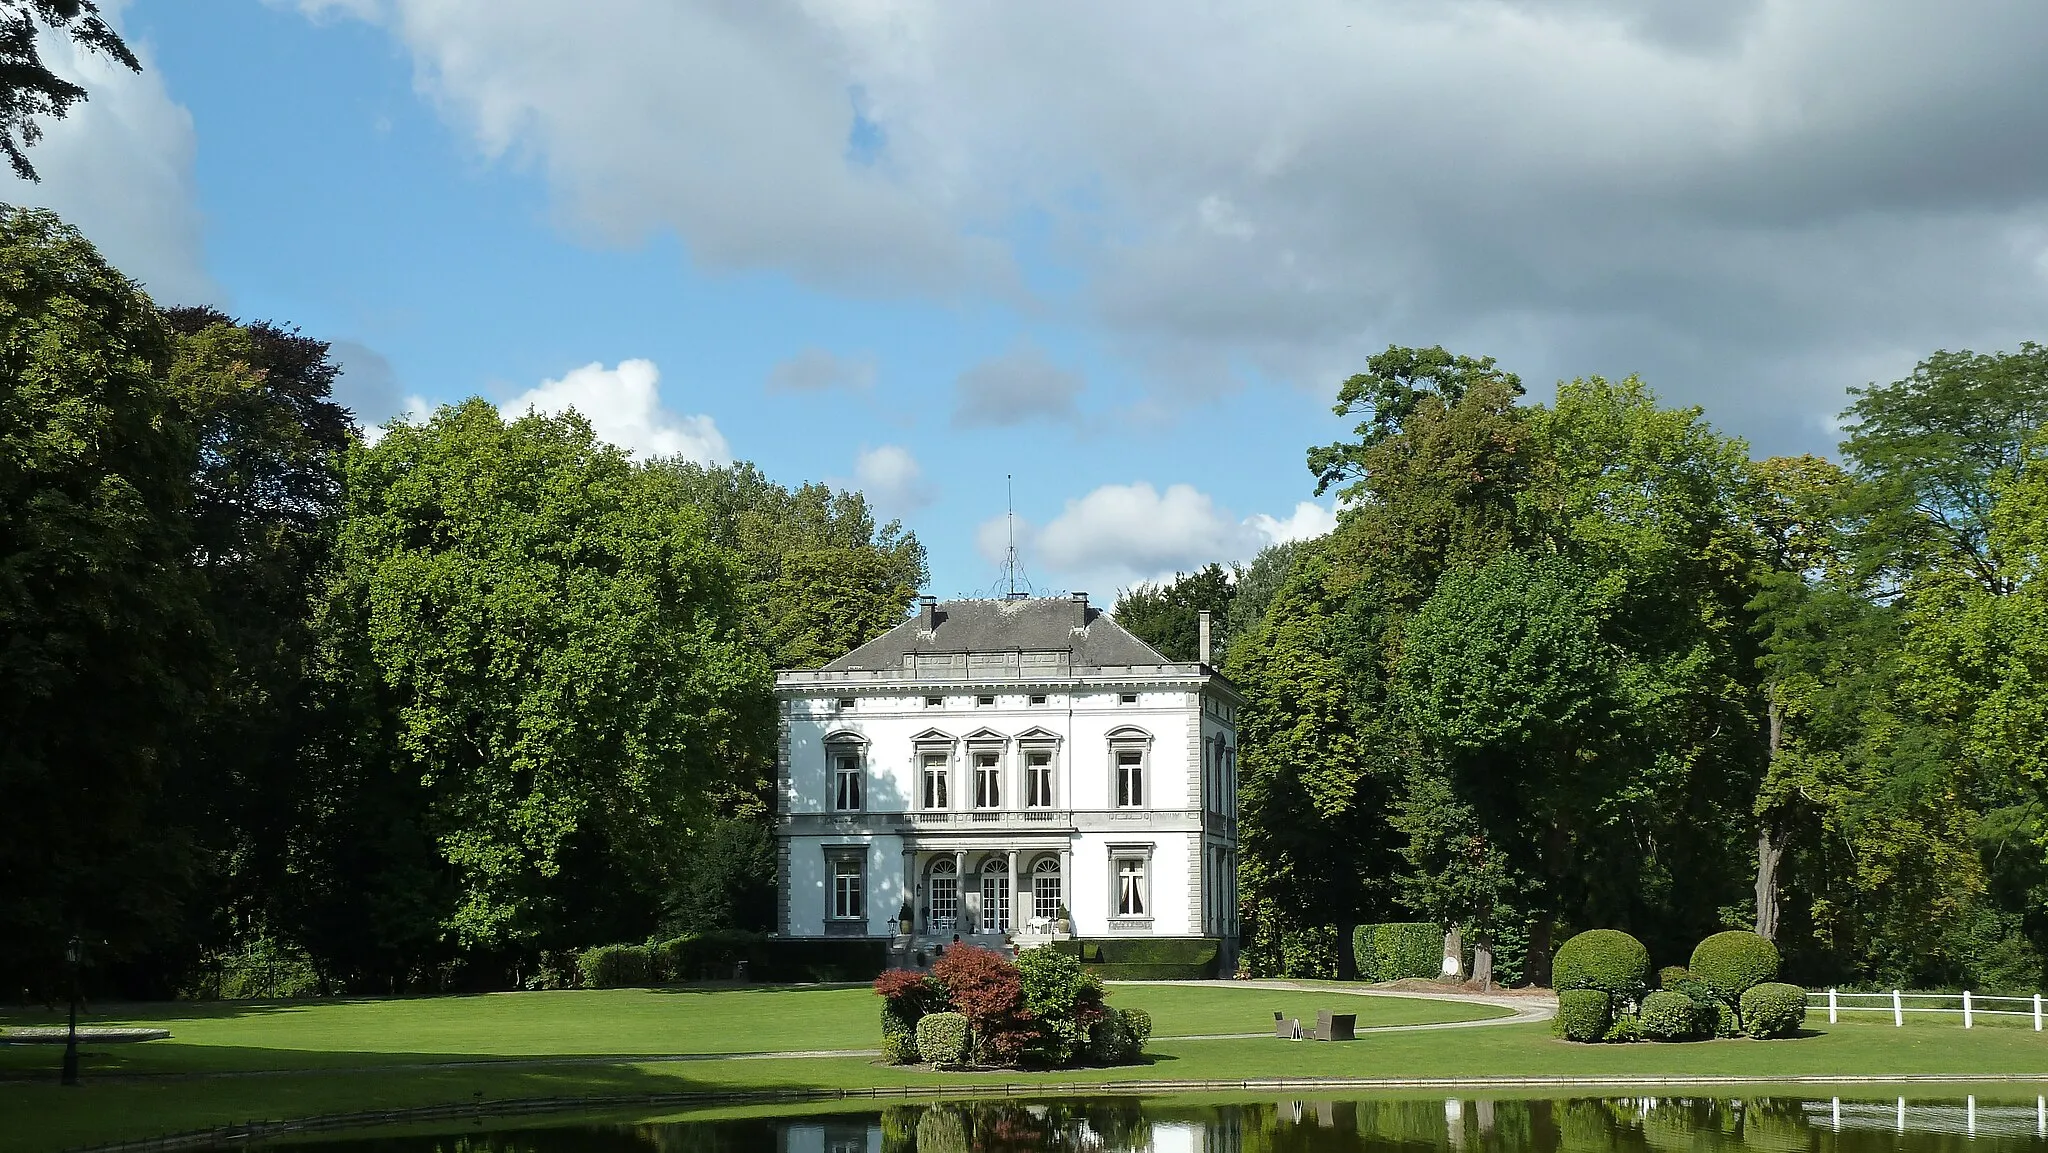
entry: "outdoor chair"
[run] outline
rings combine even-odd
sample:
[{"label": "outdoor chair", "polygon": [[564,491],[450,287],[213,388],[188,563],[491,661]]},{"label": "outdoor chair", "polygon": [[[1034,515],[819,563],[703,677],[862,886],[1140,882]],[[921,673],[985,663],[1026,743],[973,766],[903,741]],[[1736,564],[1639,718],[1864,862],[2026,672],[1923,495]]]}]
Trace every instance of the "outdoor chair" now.
[{"label": "outdoor chair", "polygon": [[1332,1041],[1355,1041],[1356,1014],[1337,1014],[1326,1010],[1319,1011],[1314,1034],[1317,1040]]}]

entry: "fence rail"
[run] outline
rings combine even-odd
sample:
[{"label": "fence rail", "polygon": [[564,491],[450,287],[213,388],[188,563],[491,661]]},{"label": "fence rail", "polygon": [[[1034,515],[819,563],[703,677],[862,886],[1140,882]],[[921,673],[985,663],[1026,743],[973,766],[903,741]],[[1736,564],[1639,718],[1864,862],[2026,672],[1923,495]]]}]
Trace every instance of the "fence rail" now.
[{"label": "fence rail", "polygon": [[[1903,1027],[1906,1014],[1960,1013],[1963,1029],[1973,1028],[1977,1016],[2006,1016],[2031,1018],[2033,1029],[2039,1033],[2044,1027],[2044,997],[2039,993],[2024,997],[1981,995],[1966,990],[1960,993],[1908,993],[1898,990],[1870,993],[1846,993],[1830,988],[1824,992],[1808,992],[1809,1007],[1814,1007],[1815,998],[1827,1007],[1829,1023],[1837,1023],[1842,1012],[1889,1012],[1893,1017],[1895,1026]],[[1958,1002],[1952,1005],[1908,1005],[1908,1001],[1935,1001]],[[1986,1003],[2021,1006],[2017,1008],[1986,1008]],[[1851,1001],[1875,999],[1879,1004],[1856,1004]]]}]

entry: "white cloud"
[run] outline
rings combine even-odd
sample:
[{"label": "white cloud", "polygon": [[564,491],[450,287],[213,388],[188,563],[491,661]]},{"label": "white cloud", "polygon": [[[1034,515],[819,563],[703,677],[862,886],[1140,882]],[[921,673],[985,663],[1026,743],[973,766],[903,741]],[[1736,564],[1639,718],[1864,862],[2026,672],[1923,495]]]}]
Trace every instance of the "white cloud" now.
[{"label": "white cloud", "polygon": [[415,394],[406,396],[398,411],[375,423],[359,418],[363,439],[366,444],[373,446],[383,439],[392,424],[421,424],[427,421],[438,407],[424,397]]},{"label": "white cloud", "polygon": [[27,153],[42,179],[39,184],[21,181],[0,165],[0,200],[51,209],[79,228],[117,269],[141,282],[160,305],[223,303],[220,290],[205,270],[201,216],[197,206],[194,172],[196,137],[190,112],[169,97],[159,66],[147,44],[131,43],[144,67],[135,74],[99,54],[83,51],[67,37],[44,35],[38,44],[47,65],[86,88],[89,96],[63,119],[39,118],[46,135]]},{"label": "white cloud", "polygon": [[1267,514],[1256,514],[1245,522],[1262,534],[1270,544],[1287,543],[1315,538],[1331,531],[1338,525],[1335,510],[1311,501],[1301,501],[1286,518],[1276,518]]},{"label": "white cloud", "polygon": [[956,427],[990,427],[1013,426],[1034,420],[1069,421],[1079,419],[1075,401],[1086,383],[1080,373],[1055,366],[1040,348],[1028,343],[969,367],[956,378],[953,422]]},{"label": "white cloud", "polygon": [[835,388],[864,392],[872,389],[876,376],[876,366],[871,358],[842,356],[819,348],[807,348],[771,367],[767,386],[771,392],[815,393]]},{"label": "white cloud", "polygon": [[[1321,535],[1336,524],[1333,512],[1313,502],[1301,502],[1285,519],[1262,514],[1239,520],[1217,505],[1211,496],[1186,483],[1170,485],[1162,492],[1147,482],[1103,485],[1066,504],[1062,512],[1041,527],[1018,521],[1017,538],[1028,559],[1051,576],[1063,578],[1073,587],[1090,587],[1105,591],[1145,581],[1158,581],[1211,564],[1247,561],[1266,545]],[[999,563],[1006,543],[1006,521],[996,517],[979,526],[976,542],[985,560]]]},{"label": "white cloud", "polygon": [[532,411],[553,415],[572,408],[584,416],[602,439],[645,457],[676,456],[702,463],[725,463],[731,461],[730,449],[711,416],[677,414],[664,407],[657,389],[659,370],[651,360],[629,358],[610,370],[597,361],[573,370],[558,380],[551,380],[502,404],[499,409],[510,420]]},{"label": "white cloud", "polygon": [[880,510],[889,515],[898,516],[930,504],[934,495],[923,474],[921,466],[907,449],[894,445],[884,445],[871,449],[863,449],[857,457],[854,468],[854,483]]},{"label": "white cloud", "polygon": [[389,28],[413,55],[420,86],[484,153],[540,169],[574,228],[616,240],[673,230],[696,259],[718,268],[775,268],[858,295],[910,290],[949,302],[1012,293],[1005,238],[1026,235],[1061,287],[1030,303],[1096,330],[1151,369],[1161,394],[1215,391],[1249,370],[1326,387],[1390,340],[1490,351],[1531,380],[1642,369],[1664,391],[1771,437],[1838,403],[1853,361],[1873,347],[1996,347],[2038,328],[2048,288],[2011,236],[2048,225],[2048,91],[2035,77],[2048,40],[2048,6],[1911,0],[1875,6],[1856,0],[1305,0],[1301,3],[963,5],[939,0],[306,0],[321,12],[363,14]]}]

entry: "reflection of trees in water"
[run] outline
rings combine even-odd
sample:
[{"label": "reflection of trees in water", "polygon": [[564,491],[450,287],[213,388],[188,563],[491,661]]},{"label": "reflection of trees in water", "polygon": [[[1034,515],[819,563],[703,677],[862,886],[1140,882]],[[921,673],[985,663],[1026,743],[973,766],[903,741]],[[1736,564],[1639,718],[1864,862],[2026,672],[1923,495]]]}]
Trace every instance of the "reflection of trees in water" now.
[{"label": "reflection of trees in water", "polygon": [[691,1123],[629,1124],[315,1143],[296,1147],[295,1153],[756,1153],[867,1153],[879,1128],[880,1153],[1574,1153],[1979,1153],[2042,1148],[2034,1139],[1913,1130],[1901,1135],[1851,1118],[1846,1107],[1842,1132],[1831,1131],[1826,1101],[1773,1097],[1726,1099],[1684,1097],[1550,1100],[1415,1099],[1301,1100],[1220,1105],[1112,1097],[1050,1101],[952,1102],[892,1106],[875,1112]]}]

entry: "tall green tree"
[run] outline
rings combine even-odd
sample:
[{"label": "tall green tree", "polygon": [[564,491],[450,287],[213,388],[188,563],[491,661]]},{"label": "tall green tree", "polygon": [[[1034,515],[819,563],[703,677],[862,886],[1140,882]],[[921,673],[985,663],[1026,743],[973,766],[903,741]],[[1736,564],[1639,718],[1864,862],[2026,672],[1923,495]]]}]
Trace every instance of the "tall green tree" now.
[{"label": "tall green tree", "polygon": [[1116,621],[1172,661],[1191,662],[1198,658],[1200,647],[1199,613],[1206,611],[1211,614],[1211,660],[1220,665],[1229,643],[1229,612],[1235,597],[1240,570],[1213,563],[1192,573],[1179,573],[1170,581],[1155,583],[1142,582],[1120,594],[1114,613]]},{"label": "tall green tree", "polygon": [[83,937],[101,962],[136,954],[176,926],[192,865],[187,836],[164,819],[163,794],[191,713],[204,702],[215,670],[199,582],[189,565],[196,431],[169,383],[173,336],[147,296],[104,262],[86,239],[47,212],[0,208],[0,798],[0,868],[10,881],[0,893],[0,971],[13,987],[53,987],[68,937]]},{"label": "tall green tree", "polygon": [[38,41],[43,32],[68,34],[75,43],[137,73],[142,69],[139,61],[90,0],[0,0],[0,151],[4,151],[17,177],[34,182],[40,178],[25,151],[40,141],[43,129],[37,117],[62,118],[89,94],[82,86],[53,72],[42,59]]},{"label": "tall green tree", "polygon": [[337,574],[321,625],[338,673],[389,718],[387,744],[365,768],[416,780],[427,802],[421,819],[455,880],[458,897],[443,919],[447,934],[474,952],[555,947],[643,934],[653,927],[659,893],[679,871],[689,829],[733,772],[773,740],[768,667],[749,640],[739,578],[695,510],[678,502],[618,450],[598,442],[582,418],[529,416],[508,424],[484,401],[472,400],[416,425],[394,425],[376,445],[351,453]]}]

